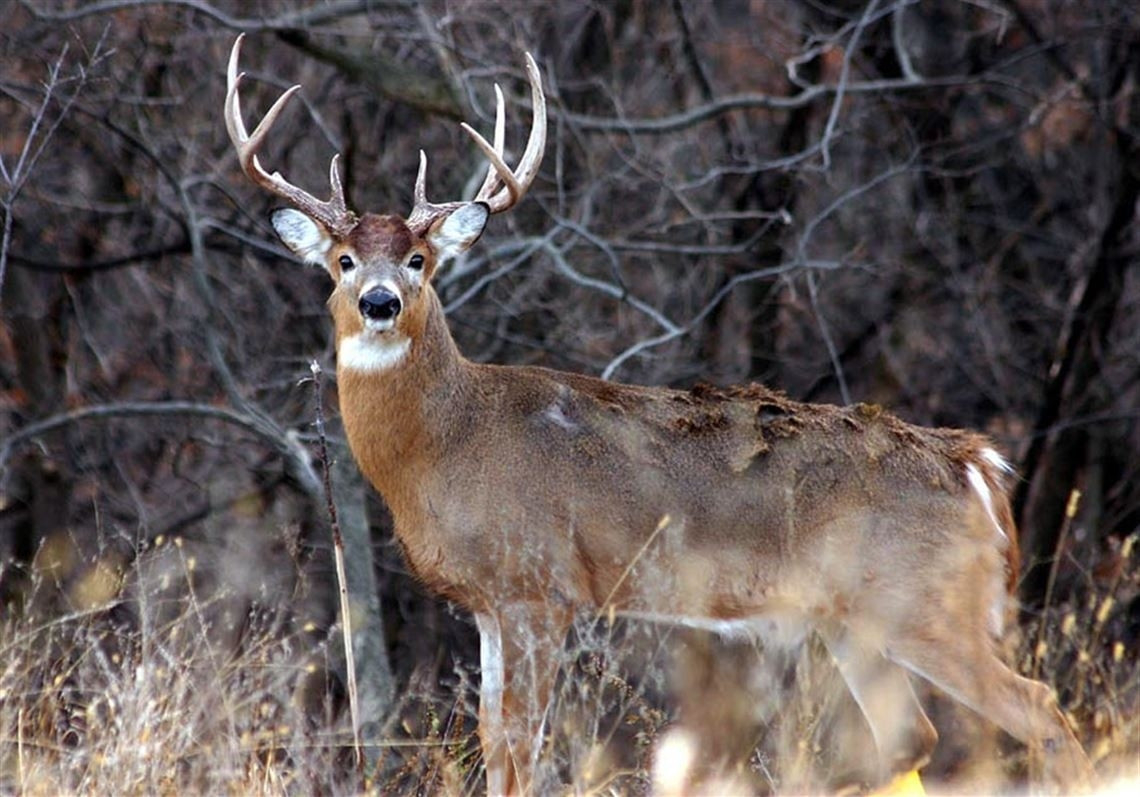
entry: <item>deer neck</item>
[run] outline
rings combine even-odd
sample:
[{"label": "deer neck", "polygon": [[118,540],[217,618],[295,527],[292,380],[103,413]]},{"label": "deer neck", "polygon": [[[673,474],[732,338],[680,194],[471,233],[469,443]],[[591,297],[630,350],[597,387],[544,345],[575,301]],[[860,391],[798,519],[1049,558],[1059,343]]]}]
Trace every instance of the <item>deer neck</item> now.
[{"label": "deer neck", "polygon": [[337,314],[338,388],[341,412],[349,445],[364,474],[385,499],[397,516],[404,501],[413,501],[417,482],[440,458],[456,405],[462,395],[467,365],[452,338],[439,299],[430,288],[418,310],[423,311],[408,320],[407,349],[395,361],[381,367],[365,368],[353,366],[343,350],[360,328],[341,323]]}]

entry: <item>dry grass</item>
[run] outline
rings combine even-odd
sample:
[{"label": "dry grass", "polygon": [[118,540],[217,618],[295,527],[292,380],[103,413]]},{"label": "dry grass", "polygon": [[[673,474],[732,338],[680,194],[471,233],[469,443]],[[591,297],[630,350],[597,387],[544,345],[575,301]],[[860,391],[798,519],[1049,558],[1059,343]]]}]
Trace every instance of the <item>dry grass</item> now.
[{"label": "dry grass", "polygon": [[248,636],[249,645],[235,657],[219,650],[191,612],[155,629],[115,629],[111,613],[97,611],[66,615],[38,625],[10,619],[3,627],[0,679],[0,789],[29,794],[84,793],[121,794],[214,793],[279,793],[309,784],[326,789],[344,779],[336,760],[336,727],[313,722],[292,698],[307,672],[297,668],[296,641],[259,633]]},{"label": "dry grass", "polygon": [[[354,766],[347,716],[332,654],[336,633],[316,635],[281,606],[259,606],[226,625],[225,592],[207,595],[141,579],[117,596],[78,611],[46,611],[36,599],[0,622],[0,792],[30,794],[357,794],[479,794],[483,788],[476,727],[477,675],[471,666],[457,666],[445,685],[414,676],[381,745],[371,748],[368,768]],[[636,625],[610,624],[580,622],[566,650],[555,704],[550,711],[543,777],[552,790],[584,794],[651,794],[681,793],[737,791],[754,794],[834,791],[845,762],[867,753],[868,736],[821,648],[810,646],[797,658],[766,657],[751,645],[730,645],[696,633]],[[1022,671],[1052,683],[1106,784],[1140,776],[1140,681],[1135,634],[1123,606],[1140,594],[1136,574],[1126,567],[1105,583],[1072,593],[1022,631],[1016,662]],[[960,711],[934,710],[944,741],[925,778],[932,792],[1023,792],[1034,768],[1024,751]],[[87,587],[97,599],[108,591],[89,577]]]}]

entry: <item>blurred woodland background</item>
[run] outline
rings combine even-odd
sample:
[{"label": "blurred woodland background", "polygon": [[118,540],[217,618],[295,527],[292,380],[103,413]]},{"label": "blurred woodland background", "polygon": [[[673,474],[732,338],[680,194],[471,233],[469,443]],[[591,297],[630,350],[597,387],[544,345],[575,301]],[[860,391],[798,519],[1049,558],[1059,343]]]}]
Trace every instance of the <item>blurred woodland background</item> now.
[{"label": "blurred woodland background", "polygon": [[[913,423],[977,428],[990,434],[1018,468],[1015,504],[1023,555],[1018,666],[1051,682],[1100,767],[1134,758],[1139,740],[1140,581],[1131,548],[1140,525],[1140,11],[1133,0],[423,0],[4,0],[0,49],[0,791],[353,791],[327,505],[314,448],[317,387],[328,419],[337,508],[348,546],[370,786],[382,791],[477,792],[482,788],[473,736],[478,641],[468,619],[425,594],[406,574],[378,497],[366,490],[338,438],[326,275],[291,261],[266,222],[271,202],[242,177],[221,119],[228,49],[243,30],[247,122],[294,82],[305,86],[269,139],[263,162],[323,197],[330,155],[339,151],[350,204],[361,210],[407,213],[420,148],[431,156],[428,195],[438,200],[470,197],[485,165],[457,121],[491,130],[494,81],[508,94],[508,147],[521,145],[530,118],[521,52],[537,57],[551,109],[547,157],[531,194],[436,280],[460,347],[472,360],[537,364],[654,385],[760,381],[805,401],[879,403]],[[668,659],[613,665],[614,654],[585,628],[563,674],[593,735],[553,732],[568,780],[587,790],[644,793],[650,744],[672,719],[675,701],[655,699]],[[763,750],[763,730],[745,738],[745,772],[758,792],[792,782]],[[731,652],[691,637],[681,643],[723,677],[739,666]],[[960,756],[936,764],[950,781],[965,768]],[[315,386],[310,361],[327,374]]]}]

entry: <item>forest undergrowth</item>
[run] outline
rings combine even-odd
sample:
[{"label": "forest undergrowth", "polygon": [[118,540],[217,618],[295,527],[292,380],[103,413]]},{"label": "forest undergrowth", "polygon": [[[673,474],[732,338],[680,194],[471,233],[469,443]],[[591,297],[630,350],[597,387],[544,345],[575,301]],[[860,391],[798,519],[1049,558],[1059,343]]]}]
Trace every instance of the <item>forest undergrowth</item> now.
[{"label": "forest undergrowth", "polygon": [[[166,542],[188,576],[182,590],[168,579],[146,595],[99,559],[71,564],[83,571],[68,591],[72,609],[50,616],[36,610],[38,595],[55,589],[47,575],[30,582],[24,609],[10,609],[0,628],[0,792],[22,794],[481,794],[483,782],[477,733],[478,671],[457,656],[439,685],[413,674],[379,740],[354,750],[337,650],[338,627],[317,634],[311,624],[299,624],[286,605],[253,605],[242,617],[215,610],[227,600],[226,590],[200,595],[189,585],[196,563],[177,540]],[[868,737],[864,726],[845,739],[836,729],[852,721],[849,702],[822,647],[809,645],[795,661],[768,660],[750,645],[735,653],[700,635],[682,637],[652,626],[612,626],[605,620],[578,623],[566,647],[543,755],[544,782],[559,794],[710,793],[835,793],[837,748],[850,755],[851,740]],[[1134,629],[1123,626],[1119,605],[1137,597],[1136,573],[1129,568],[1135,537],[1118,552],[1120,568],[1104,588],[1056,603],[1017,630],[1013,658],[1019,671],[1050,683],[1098,771],[1101,789],[1112,791],[1140,778],[1140,673]],[[943,738],[924,779],[931,793],[1028,793],[1035,766],[1026,751],[962,709],[948,710],[936,697],[933,716]],[[713,737],[727,729],[738,735],[735,755],[693,760],[693,730]],[[714,711],[722,727],[684,730],[684,707],[701,704]],[[716,661],[735,661],[736,670],[709,673],[708,654]],[[663,780],[679,778],[688,786],[677,793]]]}]

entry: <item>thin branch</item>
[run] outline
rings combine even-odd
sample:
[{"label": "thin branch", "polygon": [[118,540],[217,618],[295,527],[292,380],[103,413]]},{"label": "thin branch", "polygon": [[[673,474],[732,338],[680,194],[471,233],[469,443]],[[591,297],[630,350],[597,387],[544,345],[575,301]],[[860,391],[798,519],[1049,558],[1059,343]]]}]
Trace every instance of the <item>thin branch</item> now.
[{"label": "thin branch", "polygon": [[891,22],[892,42],[895,52],[896,60],[904,77],[913,82],[921,82],[923,78],[914,67],[906,43],[904,33],[905,11],[908,6],[914,5],[917,0],[899,0],[895,4],[891,13]]},{"label": "thin branch", "polygon": [[103,0],[79,4],[77,8],[57,11],[43,9],[28,0],[21,0],[21,4],[37,19],[60,22],[70,22],[90,16],[131,9],[153,7],[167,7],[184,9],[204,16],[222,25],[233,29],[250,31],[294,27],[308,27],[355,14],[371,11],[382,5],[397,9],[406,9],[407,3],[401,0],[382,3],[375,0],[328,0],[298,11],[290,10],[274,18],[234,16],[203,0]]},{"label": "thin branch", "polygon": [[[487,286],[527,261],[553,234],[552,230],[546,236],[521,240],[498,250],[500,254],[518,249],[519,253],[513,258],[494,270],[481,276],[458,297],[444,306],[444,313],[449,315],[483,290]],[[445,287],[452,280],[448,280],[440,286]]]},{"label": "thin branch", "polygon": [[798,237],[796,244],[796,261],[801,262],[806,261],[806,253],[809,242],[818,227],[835,212],[849,202],[860,197],[884,183],[898,176],[909,172],[917,157],[916,151],[904,162],[890,168],[867,181],[848,190],[837,197],[806,223],[802,232]]},{"label": "thin branch", "polygon": [[331,469],[326,438],[322,394],[323,388],[322,377],[323,371],[315,359],[310,362],[316,406],[316,423],[319,456],[322,466],[322,479],[333,540],[334,557],[337,579],[343,643],[346,662],[346,676],[355,761],[358,768],[363,767],[363,757],[360,733],[361,724],[354,652],[353,647],[352,617],[345,566],[344,543],[340,527],[330,476]]},{"label": "thin branch", "polygon": [[14,201],[16,195],[19,191],[31,168],[38,159],[52,133],[62,117],[58,118],[32,155],[32,147],[38,142],[36,137],[56,90],[60,83],[59,75],[69,49],[66,43],[62,47],[60,54],[49,70],[48,80],[45,84],[42,100],[33,117],[31,125],[16,163],[9,179],[7,169],[4,171],[9,183],[8,202]]},{"label": "thin branch", "polygon": [[822,98],[832,96],[841,91],[845,94],[870,94],[894,91],[907,91],[964,86],[976,86],[985,81],[981,75],[963,75],[950,77],[928,78],[916,83],[908,78],[890,78],[852,82],[842,85],[810,85],[795,95],[783,96],[751,92],[730,95],[676,114],[657,118],[602,117],[565,111],[560,114],[564,120],[586,131],[619,132],[657,135],[671,133],[711,120],[725,113],[738,110],[792,110],[805,107]]},{"label": "thin branch", "polygon": [[[831,202],[807,222],[796,243],[795,262],[801,263],[806,261],[806,251],[810,240],[819,226],[842,206],[876,188],[894,177],[907,172],[914,159],[913,155],[905,163],[891,168],[877,175],[870,180],[845,192]],[[836,346],[818,300],[818,285],[815,275],[809,272],[807,276],[807,282],[811,307],[827,351],[839,387],[842,400],[845,405],[851,404],[851,396]]]},{"label": "thin branch", "polygon": [[30,270],[50,273],[83,274],[106,271],[137,265],[150,261],[161,260],[167,256],[191,253],[190,243],[186,238],[176,243],[145,250],[103,260],[95,260],[76,263],[72,262],[47,261],[23,256],[17,253],[10,253],[10,263]]},{"label": "thin branch", "polygon": [[652,306],[630,294],[625,287],[583,275],[571,266],[561,250],[548,243],[543,248],[561,274],[576,284],[602,293],[627,304],[647,316],[666,331],[672,333],[680,333],[680,328]]},{"label": "thin branch", "polygon": [[841,398],[844,405],[851,405],[851,396],[838,352],[818,300],[818,287],[815,273],[808,272],[806,276],[811,307],[815,317],[839,386]]},{"label": "thin branch", "polygon": [[756,270],[736,275],[725,283],[702,308],[698,313],[682,326],[652,338],[644,339],[624,350],[611,360],[599,375],[603,379],[611,379],[616,371],[627,359],[647,350],[671,341],[691,332],[739,285],[758,280],[772,278],[790,273],[798,268],[812,268],[820,270],[834,270],[844,265],[838,261],[801,261]]},{"label": "thin branch", "polygon": [[730,95],[679,113],[659,118],[608,118],[563,111],[561,115],[563,119],[584,130],[622,132],[634,134],[662,134],[675,132],[715,118],[730,111],[746,109],[777,110],[788,110],[803,107],[830,93],[829,87],[818,85],[792,96],[779,96],[760,93],[745,93]]},{"label": "thin branch", "polygon": [[566,228],[595,246],[605,255],[614,281],[620,288],[623,293],[628,290],[620,270],[620,261],[609,241],[590,231],[588,226],[568,218],[555,218],[557,225]]},{"label": "thin branch", "polygon": [[76,87],[62,102],[58,113],[40,136],[40,130],[46,118],[49,106],[55,101],[62,82],[60,75],[69,47],[65,44],[62,48],[59,56],[49,69],[48,80],[44,85],[43,96],[32,117],[31,125],[18,158],[11,169],[0,159],[0,173],[8,187],[0,202],[4,214],[2,231],[0,231],[0,295],[3,294],[13,224],[14,206],[20,193],[32,171],[86,83],[89,70],[98,64],[105,56],[103,46],[107,33],[106,28],[98,40],[85,65],[79,65]]},{"label": "thin branch", "polygon": [[865,8],[863,14],[855,27],[847,44],[844,48],[841,69],[834,96],[820,144],[822,160],[822,167],[826,172],[830,167],[830,143],[834,137],[845,94],[848,90],[851,61],[857,50],[859,39],[877,8],[878,0],[871,0]]},{"label": "thin branch", "polygon": [[280,447],[280,439],[266,436],[264,428],[257,421],[242,413],[229,408],[187,401],[169,401],[165,402],[123,402],[79,408],[45,418],[28,424],[7,436],[0,448],[0,467],[4,466],[17,448],[34,439],[67,426],[89,420],[141,417],[191,416],[220,420],[236,425]]},{"label": "thin branch", "polygon": [[[206,268],[206,252],[195,207],[184,184],[178,183],[177,188],[179,201],[186,216],[186,225],[192,256],[191,280],[205,308],[208,321],[202,327],[208,358],[230,402],[252,415],[263,417],[248,401],[237,386],[237,381],[227,363],[211,319],[216,313],[217,306]],[[265,422],[276,425],[265,416]]]},{"label": "thin branch", "polygon": [[[740,254],[749,251],[763,236],[762,230],[745,239],[732,244],[678,244],[665,241],[652,241],[633,239],[612,239],[607,242],[609,246],[617,250],[639,251],[681,255],[701,255],[716,256]],[[791,223],[791,217],[786,214],[777,214],[777,218],[784,223]]]}]

